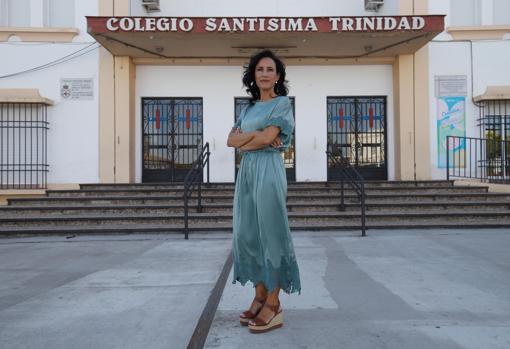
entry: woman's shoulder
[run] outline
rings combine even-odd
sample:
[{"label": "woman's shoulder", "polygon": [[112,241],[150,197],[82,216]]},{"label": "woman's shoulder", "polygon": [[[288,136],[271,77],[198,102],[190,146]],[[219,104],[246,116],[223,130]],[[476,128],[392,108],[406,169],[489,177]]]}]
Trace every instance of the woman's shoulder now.
[{"label": "woman's shoulder", "polygon": [[282,109],[287,110],[285,109],[291,108],[291,101],[289,97],[287,96],[279,96],[278,99],[276,106],[277,108],[281,110]]},{"label": "woman's shoulder", "polygon": [[279,96],[274,99],[277,99],[277,104],[281,106],[286,106],[291,104],[290,99],[288,96]]}]

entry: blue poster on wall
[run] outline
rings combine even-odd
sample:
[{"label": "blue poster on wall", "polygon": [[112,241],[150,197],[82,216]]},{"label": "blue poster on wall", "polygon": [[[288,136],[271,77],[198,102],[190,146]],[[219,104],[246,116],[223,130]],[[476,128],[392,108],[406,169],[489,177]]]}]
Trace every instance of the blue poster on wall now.
[{"label": "blue poster on wall", "polygon": [[[437,97],[437,129],[438,151],[438,168],[446,168],[446,153],[447,149],[446,144],[446,136],[452,136],[465,137],[465,96],[459,96],[457,97]],[[463,139],[450,143],[450,159],[454,156],[462,161],[456,161],[456,167],[464,168],[465,164],[463,163],[465,148],[465,142]]]}]

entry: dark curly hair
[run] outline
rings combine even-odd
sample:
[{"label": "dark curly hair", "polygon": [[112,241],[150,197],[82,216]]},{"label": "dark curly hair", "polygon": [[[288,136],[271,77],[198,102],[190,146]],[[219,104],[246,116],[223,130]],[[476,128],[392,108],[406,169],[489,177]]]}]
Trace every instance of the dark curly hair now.
[{"label": "dark curly hair", "polygon": [[244,70],[242,82],[246,88],[246,92],[251,96],[250,102],[252,105],[255,101],[260,99],[260,91],[255,80],[255,70],[258,63],[262,58],[271,58],[275,63],[277,74],[281,75],[274,87],[274,92],[280,96],[288,96],[288,87],[286,86],[287,80],[285,80],[286,76],[285,67],[284,63],[270,50],[266,49],[259,52],[251,56],[249,63],[244,66]]}]

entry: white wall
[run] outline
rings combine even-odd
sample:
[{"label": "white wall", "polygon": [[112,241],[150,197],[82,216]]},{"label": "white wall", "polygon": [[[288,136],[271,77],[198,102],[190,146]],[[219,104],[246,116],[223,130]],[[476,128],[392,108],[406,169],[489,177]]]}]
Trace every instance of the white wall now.
[{"label": "white wall", "polygon": [[[388,97],[388,134],[387,138],[389,143],[387,147],[388,156],[389,178],[394,179],[393,108],[392,81],[392,66],[290,66],[286,68],[290,91],[289,95],[295,97],[296,141],[296,181],[323,181],[327,179],[326,147],[327,143],[326,96],[384,95]],[[226,147],[226,140],[234,119],[234,97],[246,96],[241,83],[242,67],[208,66],[193,67],[185,66],[138,66],[136,73],[136,181],[141,182],[141,97],[203,97],[204,133],[204,143],[209,142],[211,146],[211,181],[216,182],[234,182],[234,149]]]},{"label": "white wall", "polygon": [[[97,1],[76,1],[75,8],[75,23],[81,34],[69,43],[33,42],[22,42],[15,38],[11,38],[9,42],[0,42],[0,56],[2,60],[0,67],[0,88],[38,88],[42,96],[52,99],[56,104],[48,108],[48,120],[50,124],[48,134],[48,160],[50,167],[50,171],[48,175],[48,183],[76,183],[99,182],[98,169],[99,158],[98,137],[98,55],[97,43],[86,32],[86,15],[98,15]],[[60,78],[94,78],[94,100],[72,101],[63,100],[60,95]],[[6,75],[21,72],[44,65],[67,56],[76,57],[69,61],[36,71],[28,72],[11,77],[3,77]],[[42,12],[31,18],[42,18]]]},{"label": "white wall", "polygon": [[[480,137],[480,130],[476,121],[479,116],[479,109],[472,101],[472,97],[483,94],[487,86],[498,85],[510,85],[510,69],[508,69],[508,62],[510,58],[510,41],[504,40],[458,41],[453,41],[451,36],[444,31],[429,44],[429,54],[430,60],[429,73],[430,116],[429,120],[430,130],[430,141],[432,177],[436,179],[446,179],[446,169],[438,169],[437,138],[437,102],[434,91],[434,75],[467,75],[466,113],[465,117],[466,127],[466,137]],[[490,25],[501,24],[501,16],[496,16],[495,7],[501,8],[500,0],[475,0],[474,5],[479,7],[480,25]],[[452,12],[455,8],[450,0],[429,0],[429,13],[441,13],[446,14],[445,27],[453,26],[452,19]],[[462,6],[463,2],[456,1]],[[471,58],[471,44],[473,53]],[[473,77],[470,76],[473,70]]]},{"label": "white wall", "polygon": [[[488,86],[497,85],[510,85],[510,70],[508,64],[510,57],[510,41],[488,41],[473,41],[473,57],[471,61],[470,42],[434,42],[430,44],[430,73],[429,82],[430,104],[430,138],[432,173],[433,179],[446,179],[445,169],[438,169],[437,152],[437,127],[436,123],[437,103],[434,91],[434,75],[467,75],[466,118],[466,137],[480,137],[480,131],[476,120],[479,116],[479,110],[472,101],[472,96],[482,95]],[[473,64],[473,84],[471,84],[471,64]]]},{"label": "white wall", "polygon": [[[510,24],[510,0],[428,0],[428,4],[429,14],[446,14],[445,27],[454,26],[469,26]],[[441,34],[441,35],[435,39],[452,38],[446,34]]]},{"label": "white wall", "polygon": [[[364,10],[364,0],[336,1],[306,1],[284,0],[261,0],[254,2],[250,1],[220,0],[213,1],[195,0],[182,1],[178,0],[160,0],[160,12],[148,14],[154,16],[198,17],[241,16],[290,16],[288,17],[299,16],[307,17],[314,16],[346,16],[371,15],[376,12],[368,12]],[[384,4],[377,13],[380,15],[395,15],[399,13],[399,0],[386,0]],[[140,5],[141,0],[131,0],[131,16],[143,16],[147,15],[145,11]]]}]

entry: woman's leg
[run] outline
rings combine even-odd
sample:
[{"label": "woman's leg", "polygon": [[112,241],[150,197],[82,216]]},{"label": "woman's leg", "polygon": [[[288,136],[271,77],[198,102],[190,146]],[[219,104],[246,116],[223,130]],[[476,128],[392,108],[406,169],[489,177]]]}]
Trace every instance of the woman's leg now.
[{"label": "woman's leg", "polygon": [[266,304],[272,305],[276,305],[279,304],[279,296],[280,288],[277,288],[270,293],[269,293],[266,300]]},{"label": "woman's leg", "polygon": [[268,296],[268,294],[267,290],[262,282],[260,282],[256,285],[256,289],[255,287],[256,294],[255,297],[260,300],[264,300],[265,301]]},{"label": "woman's leg", "polygon": [[[275,289],[271,293],[267,294],[266,305],[277,305],[280,303],[279,298],[280,287]],[[274,315],[273,311],[269,308],[264,306],[260,311],[256,317],[265,322],[268,322]],[[262,286],[266,292],[267,293],[267,289],[262,284],[258,284],[257,286],[262,285]]]}]

